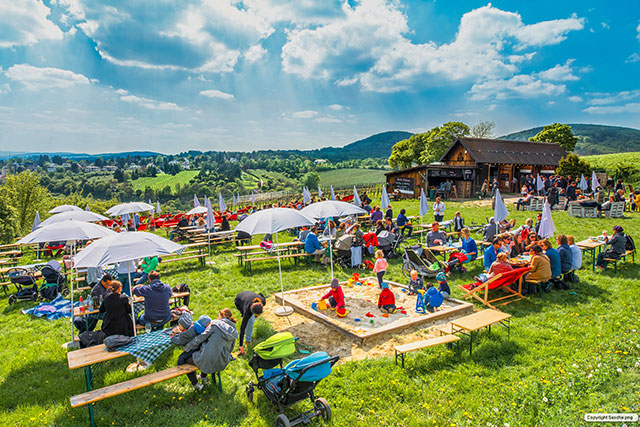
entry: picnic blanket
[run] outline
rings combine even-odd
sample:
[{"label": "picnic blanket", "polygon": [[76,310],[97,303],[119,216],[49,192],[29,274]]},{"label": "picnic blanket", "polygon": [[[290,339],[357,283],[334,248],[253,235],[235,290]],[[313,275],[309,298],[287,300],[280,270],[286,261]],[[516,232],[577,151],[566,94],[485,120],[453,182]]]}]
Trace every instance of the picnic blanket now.
[{"label": "picnic blanket", "polygon": [[169,334],[164,331],[156,331],[136,336],[133,342],[124,346],[117,348],[118,351],[127,352],[136,357],[150,364],[172,345]]},{"label": "picnic blanket", "polygon": [[[71,304],[69,300],[65,299],[61,296],[58,296],[57,298],[50,302],[41,303],[30,309],[25,309],[21,310],[22,314],[30,314],[36,317],[45,317],[49,320],[53,320],[65,317],[71,317]],[[79,303],[75,301],[73,307],[77,307]]]}]

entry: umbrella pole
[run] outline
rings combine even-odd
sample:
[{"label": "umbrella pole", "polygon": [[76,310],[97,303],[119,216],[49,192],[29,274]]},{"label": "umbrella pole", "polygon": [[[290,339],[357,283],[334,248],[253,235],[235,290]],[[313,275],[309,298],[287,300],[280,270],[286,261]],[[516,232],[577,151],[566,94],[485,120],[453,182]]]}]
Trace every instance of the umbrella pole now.
[{"label": "umbrella pole", "polygon": [[329,241],[330,259],[331,277],[332,281],[334,277],[333,262],[333,254],[332,239],[330,234]]},{"label": "umbrella pole", "polygon": [[420,244],[422,244],[422,240],[424,232],[423,221],[423,217],[424,216],[420,215],[420,228],[422,232],[420,234]]},{"label": "umbrella pole", "polygon": [[130,288],[130,290],[131,296],[130,294],[131,302],[131,310],[133,326],[134,337],[137,336],[136,329],[136,321],[134,308],[135,300],[133,294],[133,284],[131,279],[131,275],[130,268],[128,265],[128,280]]},{"label": "umbrella pole", "polygon": [[281,294],[282,306],[277,308],[275,312],[279,316],[287,316],[293,313],[293,308],[285,306],[283,280],[281,266],[280,252],[278,246],[279,246],[278,241],[278,234],[276,231],[275,235],[276,239],[276,245],[277,257],[279,269],[279,273],[281,285]]},{"label": "umbrella pole", "polygon": [[[70,284],[69,283],[70,293],[71,315],[71,343],[73,346],[74,338],[74,317],[73,294],[74,274],[75,266],[73,262],[72,262]],[[71,250],[72,260],[75,255],[75,241],[72,245]]]}]

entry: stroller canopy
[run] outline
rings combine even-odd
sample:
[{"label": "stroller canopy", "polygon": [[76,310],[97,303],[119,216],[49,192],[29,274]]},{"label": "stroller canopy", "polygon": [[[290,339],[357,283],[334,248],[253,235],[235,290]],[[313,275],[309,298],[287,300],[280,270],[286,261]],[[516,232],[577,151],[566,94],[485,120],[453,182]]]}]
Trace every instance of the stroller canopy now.
[{"label": "stroller canopy", "polygon": [[254,351],[259,357],[266,360],[279,359],[289,356],[295,352],[295,339],[291,333],[287,332],[281,332],[270,337],[263,342],[255,346]]},{"label": "stroller canopy", "polygon": [[[286,365],[284,369],[285,373],[291,378],[304,382],[315,382],[323,379],[330,375],[332,366],[331,363],[330,358],[326,352],[316,352],[302,359],[295,360]],[[305,373],[303,371],[310,366],[315,364],[319,364],[308,369]],[[321,361],[327,361],[324,363]]]},{"label": "stroller canopy", "polygon": [[391,232],[384,230],[379,233],[377,237],[378,241],[378,245],[379,247],[386,246],[392,246],[395,240],[395,237]]},{"label": "stroller canopy", "polygon": [[353,236],[349,234],[347,234],[342,236],[336,241],[335,246],[337,250],[343,250],[348,251],[352,247],[353,241]]}]

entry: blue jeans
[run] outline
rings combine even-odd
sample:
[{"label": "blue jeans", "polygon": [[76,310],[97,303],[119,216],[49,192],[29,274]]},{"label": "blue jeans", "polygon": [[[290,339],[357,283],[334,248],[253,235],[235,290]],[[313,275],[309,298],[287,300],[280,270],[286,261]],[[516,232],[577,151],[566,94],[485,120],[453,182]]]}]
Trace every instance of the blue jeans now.
[{"label": "blue jeans", "polygon": [[245,330],[245,340],[247,343],[251,343],[252,339],[253,329],[255,321],[255,315],[252,315],[247,323]]},{"label": "blue jeans", "polygon": [[149,323],[153,326],[163,326],[171,320],[172,316],[170,313],[167,318],[165,320],[157,321],[147,321],[144,316],[143,312],[138,318],[136,322],[141,325],[145,325]]},{"label": "blue jeans", "polygon": [[144,273],[144,272],[140,274],[139,278],[136,282],[136,285],[140,285],[144,284],[148,282],[148,273]]}]

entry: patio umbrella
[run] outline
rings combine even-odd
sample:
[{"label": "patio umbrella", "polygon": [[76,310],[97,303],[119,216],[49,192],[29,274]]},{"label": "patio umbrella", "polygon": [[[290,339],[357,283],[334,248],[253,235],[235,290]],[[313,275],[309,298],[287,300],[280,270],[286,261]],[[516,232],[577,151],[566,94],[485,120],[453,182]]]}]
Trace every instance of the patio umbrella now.
[{"label": "patio umbrella", "polygon": [[600,185],[597,177],[594,170],[593,172],[592,170],[592,178],[591,187],[594,192],[595,192],[598,187],[600,187]]},{"label": "patio umbrella", "polygon": [[[300,212],[309,218],[318,219],[333,217],[338,217],[350,215],[365,214],[368,212],[367,211],[352,204],[340,201],[331,201],[316,202],[302,209]],[[332,259],[333,250],[330,250],[331,264],[331,277],[333,280],[333,257]],[[329,236],[329,246],[332,242],[332,236]]]},{"label": "patio umbrella", "polygon": [[90,222],[103,221],[109,219],[106,217],[92,212],[88,212],[81,209],[77,211],[69,211],[53,215],[40,223],[40,227],[61,222],[66,221],[73,220],[85,222]]},{"label": "patio umbrella", "polygon": [[507,218],[509,213],[503,200],[500,193],[499,189],[496,189],[495,200],[494,214],[494,218],[496,225],[496,234],[500,233],[499,232],[499,222]]},{"label": "patio umbrella", "polygon": [[538,235],[543,238],[548,238],[552,237],[555,231],[555,228],[551,214],[551,210],[549,202],[545,198],[542,214],[541,220],[538,232]]},{"label": "patio umbrella", "polygon": [[[424,193],[424,188],[421,188],[420,203],[420,221],[421,227],[422,229],[423,221],[423,216],[428,214],[429,208],[429,207],[425,192]],[[422,235],[423,233],[420,234],[420,238],[422,241]]]},{"label": "patio umbrella", "polygon": [[336,200],[336,198],[332,184],[330,187],[330,191],[331,197],[330,195],[331,200]]},{"label": "patio umbrella", "polygon": [[[278,244],[278,232],[292,228],[314,225],[314,221],[295,209],[283,208],[270,208],[251,214],[236,226],[235,231],[243,231],[251,235],[262,234],[275,234],[276,240],[276,249]],[[276,252],[278,262],[282,296],[282,307],[277,309],[276,313],[280,315],[288,315],[292,313],[293,309],[284,305],[284,290],[281,266],[280,252]]]},{"label": "patio umbrella", "polygon": [[159,215],[160,215],[162,211],[160,206],[159,201],[156,201],[156,207],[155,212]]},{"label": "patio umbrella", "polygon": [[307,188],[305,187],[303,187],[303,202],[306,206],[311,201],[311,197],[309,192]]},{"label": "patio umbrella", "polygon": [[219,194],[219,206],[220,212],[223,212],[227,210],[227,207],[221,194],[220,192]]},{"label": "patio umbrella", "polygon": [[322,193],[323,195],[321,188],[319,184],[318,186],[318,197],[321,198],[322,198]]},{"label": "patio umbrella", "polygon": [[111,216],[119,216],[136,212],[151,211],[153,210],[153,206],[143,202],[132,202],[128,203],[124,203],[116,205],[105,212]]},{"label": "patio umbrella", "polygon": [[87,202],[85,209],[85,211],[90,212],[89,202],[88,204]]},{"label": "patio umbrella", "polygon": [[206,213],[207,211],[207,207],[203,206],[197,206],[199,207],[195,207],[186,213],[186,215],[190,215]]},{"label": "patio umbrella", "polygon": [[210,247],[210,236],[211,230],[213,230],[215,226],[215,218],[210,201],[208,200],[207,199],[206,213],[207,211],[206,218],[206,229],[209,255],[211,254]]},{"label": "patio umbrella", "polygon": [[251,196],[252,206],[255,206],[256,201],[255,194],[252,190]]},{"label": "patio umbrella", "polygon": [[354,184],[354,195],[353,204],[356,206],[360,207],[362,204],[357,192],[356,186]]},{"label": "patio umbrella", "polygon": [[201,206],[201,205],[198,199],[197,195],[194,194],[194,198],[193,205],[194,203],[194,208],[197,207]]},{"label": "patio umbrella", "polygon": [[74,205],[70,205],[66,204],[65,205],[61,205],[54,208],[49,211],[48,213],[52,214],[56,214],[65,212],[74,211],[82,211],[82,209]]},{"label": "patio umbrella", "polygon": [[580,182],[579,183],[579,187],[583,192],[588,189],[588,184],[583,174],[581,174]]},{"label": "patio umbrella", "polygon": [[34,220],[32,227],[32,232],[38,228],[41,222],[41,221],[38,210],[35,215]]},{"label": "patio umbrella", "polygon": [[390,200],[386,189],[386,185],[384,184],[382,185],[381,202],[381,208],[382,210],[386,210],[390,205]]},{"label": "patio umbrella", "polygon": [[536,183],[536,189],[538,193],[539,195],[540,193],[540,191],[544,190],[544,183],[539,174],[537,174]]},{"label": "patio umbrella", "polygon": [[232,204],[234,211],[235,209],[235,207],[237,203],[236,200],[235,194],[232,194]]}]

